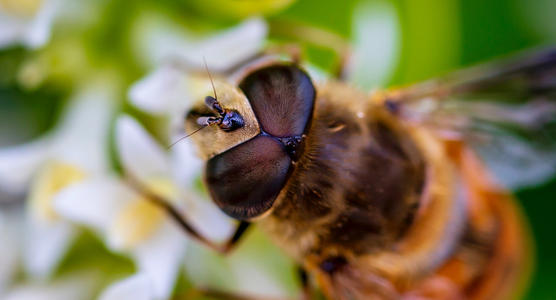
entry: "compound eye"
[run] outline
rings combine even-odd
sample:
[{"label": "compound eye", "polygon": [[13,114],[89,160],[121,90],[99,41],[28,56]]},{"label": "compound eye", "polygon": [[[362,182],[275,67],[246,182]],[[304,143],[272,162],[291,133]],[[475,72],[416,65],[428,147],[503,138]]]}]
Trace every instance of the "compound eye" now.
[{"label": "compound eye", "polygon": [[297,136],[303,134],[308,127],[310,122],[313,110],[315,95],[315,89],[308,75],[303,71],[295,66],[287,65],[273,65],[255,71],[242,80],[239,86],[248,99],[258,120],[263,130],[274,136],[280,137]]},{"label": "compound eye", "polygon": [[205,175],[209,192],[213,200],[225,213],[234,218],[243,220],[257,217],[270,209],[288,177],[291,161],[289,157],[282,149],[280,143],[270,137],[258,136],[210,159],[207,163]]}]

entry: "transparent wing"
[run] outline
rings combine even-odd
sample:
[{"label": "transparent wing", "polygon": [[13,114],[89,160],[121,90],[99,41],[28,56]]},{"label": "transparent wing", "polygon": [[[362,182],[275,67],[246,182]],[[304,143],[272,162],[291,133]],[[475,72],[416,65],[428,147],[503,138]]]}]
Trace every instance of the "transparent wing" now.
[{"label": "transparent wing", "polygon": [[472,68],[444,78],[415,85],[408,88],[388,92],[385,98],[385,104],[390,110],[409,122],[414,122],[426,126],[449,138],[463,139],[474,147],[501,182],[510,188],[519,188],[541,183],[556,174],[556,47],[522,55],[512,59]]}]

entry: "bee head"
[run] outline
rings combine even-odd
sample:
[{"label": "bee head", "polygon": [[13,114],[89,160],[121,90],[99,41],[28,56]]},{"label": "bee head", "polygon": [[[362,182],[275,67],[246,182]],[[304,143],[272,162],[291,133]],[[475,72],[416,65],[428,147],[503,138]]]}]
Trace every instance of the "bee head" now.
[{"label": "bee head", "polygon": [[303,138],[311,123],[315,96],[315,89],[308,75],[296,66],[288,64],[274,64],[253,70],[240,80],[238,86],[215,81],[215,89],[218,93],[217,97],[208,96],[188,113],[186,119],[186,130],[191,131],[202,126],[207,127],[191,137],[197,146],[200,156],[207,160],[205,171],[205,181],[212,199],[225,213],[234,218],[244,220],[255,218],[270,210],[292,171],[293,164],[302,153]]}]

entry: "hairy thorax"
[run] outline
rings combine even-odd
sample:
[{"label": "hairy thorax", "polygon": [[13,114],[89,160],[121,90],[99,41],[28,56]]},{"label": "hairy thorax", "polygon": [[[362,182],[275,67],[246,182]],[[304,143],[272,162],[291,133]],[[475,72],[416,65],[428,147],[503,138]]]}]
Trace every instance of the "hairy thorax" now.
[{"label": "hairy thorax", "polygon": [[312,125],[306,136],[304,154],[296,163],[296,168],[281,193],[271,213],[259,221],[262,228],[291,255],[301,261],[309,254],[321,255],[324,250],[329,255],[350,253],[354,255],[377,252],[389,247],[404,235],[413,221],[425,183],[426,163],[409,133],[392,119],[383,108],[372,104],[368,95],[361,94],[346,86],[338,83],[329,83],[318,90]]}]

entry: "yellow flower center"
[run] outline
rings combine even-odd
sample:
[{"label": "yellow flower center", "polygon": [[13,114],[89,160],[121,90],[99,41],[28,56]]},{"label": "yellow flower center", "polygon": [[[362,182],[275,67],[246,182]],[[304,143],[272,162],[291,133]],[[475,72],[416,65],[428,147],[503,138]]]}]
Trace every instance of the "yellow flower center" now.
[{"label": "yellow flower center", "polygon": [[0,0],[0,10],[9,14],[21,17],[30,17],[35,16],[42,4],[42,0]]},{"label": "yellow flower center", "polygon": [[164,218],[164,211],[157,205],[142,197],[139,198],[127,205],[118,215],[112,227],[112,236],[117,239],[117,248],[129,249],[138,245],[153,235],[159,228]]},{"label": "yellow flower center", "polygon": [[145,186],[153,193],[165,199],[170,202],[172,202],[176,200],[178,192],[174,183],[166,178],[153,178],[147,181]]},{"label": "yellow flower center", "polygon": [[[117,215],[111,228],[110,235],[117,248],[124,249],[130,249],[135,247],[154,235],[160,227],[166,215],[165,211],[159,206],[142,195],[138,195],[132,202],[123,208],[121,212]],[[145,186],[151,191],[169,201],[175,198],[177,192],[172,182],[166,179],[161,179],[157,178],[148,181]]]},{"label": "yellow flower center", "polygon": [[73,183],[83,180],[86,176],[85,172],[77,167],[66,163],[58,162],[53,162],[48,164],[40,170],[40,172],[31,189],[29,202],[31,213],[36,217],[42,220],[51,221],[57,220],[59,218],[53,207],[53,197],[62,189]]}]

